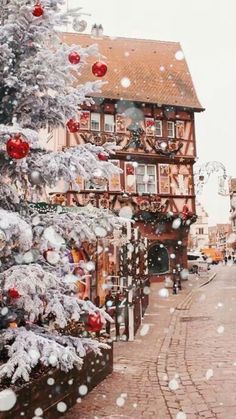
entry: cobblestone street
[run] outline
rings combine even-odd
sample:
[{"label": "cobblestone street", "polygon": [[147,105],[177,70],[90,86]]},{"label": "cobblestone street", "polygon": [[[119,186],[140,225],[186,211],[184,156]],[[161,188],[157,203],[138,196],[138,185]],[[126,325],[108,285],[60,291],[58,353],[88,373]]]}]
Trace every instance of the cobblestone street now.
[{"label": "cobblestone street", "polygon": [[236,417],[236,348],[235,344],[236,332],[235,324],[236,310],[236,266],[218,267],[210,271],[210,278],[216,272],[215,278],[207,284],[203,285],[208,278],[192,279],[184,283],[184,290],[176,296],[172,294],[171,290],[168,298],[163,298],[158,294],[164,284],[152,284],[149,307],[141,328],[134,342],[123,342],[115,343],[114,373],[93,390],[84,400],[78,399],[78,404],[67,413],[65,419],[99,419],[113,415],[125,418],[129,417],[134,419],[175,418],[179,419],[206,418],[232,419]]}]

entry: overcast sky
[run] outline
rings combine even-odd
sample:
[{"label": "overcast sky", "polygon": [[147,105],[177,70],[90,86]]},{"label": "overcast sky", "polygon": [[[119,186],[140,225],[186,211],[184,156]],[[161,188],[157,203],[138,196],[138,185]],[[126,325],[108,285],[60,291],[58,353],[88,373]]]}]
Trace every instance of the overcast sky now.
[{"label": "overcast sky", "polygon": [[[236,14],[236,0],[230,0],[150,0],[146,1],[140,0],[68,0],[70,7],[81,6],[85,13],[91,13],[90,17],[86,18],[89,32],[93,23],[101,23],[104,28],[104,34],[110,36],[123,36],[180,42],[186,58],[200,102],[206,111],[196,116],[196,134],[199,163],[216,160],[222,162],[226,168],[228,175],[236,177],[235,163],[236,147],[236,128],[236,106],[235,102],[236,94],[236,26],[235,22]],[[217,194],[218,173],[210,178],[198,200],[202,202],[210,217],[210,225],[220,222],[229,222],[229,197],[222,197]]]}]

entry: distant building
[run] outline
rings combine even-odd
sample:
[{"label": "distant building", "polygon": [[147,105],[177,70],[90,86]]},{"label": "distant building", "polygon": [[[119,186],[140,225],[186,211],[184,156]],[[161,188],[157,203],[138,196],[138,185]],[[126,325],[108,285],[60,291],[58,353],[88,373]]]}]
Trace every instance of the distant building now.
[{"label": "distant building", "polygon": [[215,248],[216,248],[224,252],[224,253],[228,251],[231,247],[228,243],[229,238],[232,233],[232,227],[230,223],[226,224],[228,223],[222,224],[224,223],[211,227],[209,227],[209,246]]},{"label": "distant building", "polygon": [[193,224],[191,225],[188,244],[188,249],[191,250],[199,250],[204,247],[208,247],[209,242],[208,227],[208,222],[209,218],[207,213],[203,207],[199,202],[196,203],[196,207],[197,221]]},{"label": "distant building", "polygon": [[229,243],[234,251],[235,249],[236,251],[236,178],[232,178],[230,181],[229,189],[230,195],[230,217],[232,229],[232,234],[230,238],[229,239]]}]

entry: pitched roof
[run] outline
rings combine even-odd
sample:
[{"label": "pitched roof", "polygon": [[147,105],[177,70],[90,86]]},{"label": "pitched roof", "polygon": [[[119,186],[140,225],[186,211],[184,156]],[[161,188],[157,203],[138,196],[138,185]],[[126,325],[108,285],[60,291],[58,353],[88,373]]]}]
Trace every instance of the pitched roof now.
[{"label": "pitched roof", "polygon": [[[106,36],[99,38],[94,38],[87,34],[63,33],[61,36],[63,42],[70,44],[78,44],[84,47],[94,44],[98,44],[99,52],[106,57],[105,61],[109,67],[106,75],[103,79],[109,82],[102,87],[102,96],[106,98],[117,99],[124,99],[134,101],[154,103],[160,105],[169,105],[190,108],[201,112],[203,109],[197,97],[191,76],[185,59],[180,59],[182,49],[180,44],[176,42],[172,42],[127,38],[113,38]],[[98,80],[91,72],[91,65],[94,61],[94,57],[88,59],[89,65],[83,69],[79,82],[82,83],[89,80]],[[122,86],[121,81],[127,77],[130,81],[130,86],[126,87]]]}]

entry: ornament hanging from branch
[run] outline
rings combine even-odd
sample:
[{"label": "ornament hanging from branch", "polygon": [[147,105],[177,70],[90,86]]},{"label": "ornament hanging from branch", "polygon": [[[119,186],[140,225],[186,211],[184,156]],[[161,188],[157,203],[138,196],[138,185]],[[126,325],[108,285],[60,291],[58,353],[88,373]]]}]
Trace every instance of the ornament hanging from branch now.
[{"label": "ornament hanging from branch", "polygon": [[69,55],[68,58],[70,62],[70,63],[74,65],[79,64],[80,60],[80,56],[76,51],[72,51]]},{"label": "ornament hanging from branch", "polygon": [[92,67],[92,73],[97,77],[101,77],[105,76],[105,75],[107,72],[107,64],[103,62],[98,61],[94,63]]},{"label": "ornament hanging from branch", "polygon": [[87,325],[88,332],[89,331],[94,332],[98,332],[102,329],[103,325],[100,314],[98,313],[93,313],[88,316]]},{"label": "ornament hanging from branch", "polygon": [[81,21],[79,17],[76,17],[73,22],[72,26],[74,30],[74,31],[79,32],[84,32],[87,26],[87,22],[86,21],[82,19],[81,18]]},{"label": "ornament hanging from branch", "polygon": [[10,298],[15,299],[16,299],[20,298],[20,294],[19,293],[15,288],[12,288],[8,290],[8,294]]},{"label": "ornament hanging from branch", "polygon": [[79,122],[75,121],[74,119],[70,119],[67,123],[67,127],[69,131],[69,132],[73,133],[77,133],[79,131],[80,127],[80,126]]},{"label": "ornament hanging from branch", "polygon": [[40,17],[44,14],[44,10],[43,6],[39,3],[35,5],[33,11],[34,12],[32,12],[35,17]]},{"label": "ornament hanging from branch", "polygon": [[28,142],[24,141],[22,137],[18,134],[13,137],[9,138],[6,144],[6,146],[7,152],[10,157],[14,159],[21,159],[27,156],[27,155],[29,151],[29,146]]}]

